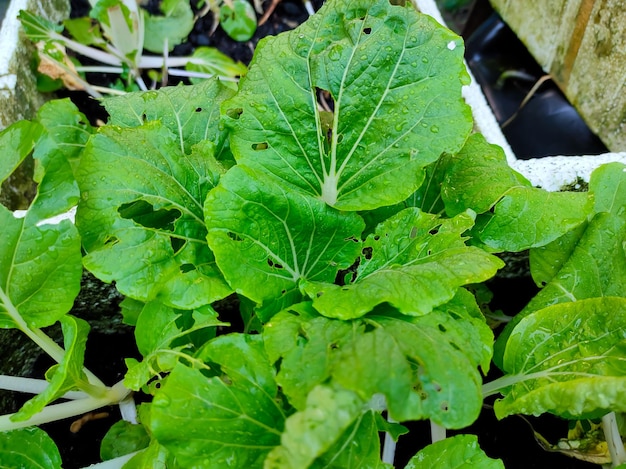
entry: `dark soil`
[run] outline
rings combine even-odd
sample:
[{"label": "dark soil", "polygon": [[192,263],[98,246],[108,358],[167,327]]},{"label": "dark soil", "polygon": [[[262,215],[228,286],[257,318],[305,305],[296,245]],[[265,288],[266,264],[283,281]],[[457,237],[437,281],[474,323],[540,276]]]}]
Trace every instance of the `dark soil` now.
[{"label": "dark soil", "polygon": [[[510,417],[502,421],[496,421],[491,407],[487,405],[477,422],[462,432],[478,434],[481,446],[489,456],[503,459],[507,469],[527,469],[538,468],[583,469],[597,466],[571,459],[561,454],[545,452],[536,442],[529,423],[553,443],[567,434],[567,422],[551,416],[524,420],[520,417]],[[255,47],[261,38],[295,28],[308,17],[302,0],[282,0],[264,25],[260,26],[252,39],[244,43],[239,43],[231,39],[218,27],[212,35],[208,33],[214,28],[211,14],[198,20],[187,42],[176,47],[172,55],[189,55],[198,46],[214,46],[234,59],[249,64]],[[89,423],[77,434],[69,433],[69,422],[62,422],[45,426],[61,447],[65,469],[79,468],[98,461],[99,442],[106,431],[119,417],[116,409],[106,409],[112,414],[105,419]],[[492,309],[503,309],[505,314],[515,315],[536,292],[536,288],[528,277],[494,279],[489,285],[495,295]],[[96,355],[110,357],[104,348],[114,345],[122,355],[116,359],[119,370],[109,370],[112,383],[123,375],[126,369],[120,358],[136,355],[132,333],[113,337],[109,334],[101,343],[96,335],[90,339],[88,350],[96,351]],[[411,456],[429,442],[429,427],[426,421],[406,424],[413,431],[399,439],[396,467],[402,468]],[[485,0],[477,0],[469,4],[462,12],[448,15],[460,33],[465,27],[467,35],[477,28],[476,23],[483,20]],[[61,92],[61,96],[69,96],[93,123],[97,119],[106,120],[106,114],[97,101],[80,92]],[[87,0],[72,0],[72,16],[85,16],[88,10]],[[97,373],[101,371],[95,356],[91,356],[89,366]],[[104,85],[111,77],[98,76],[89,79]],[[324,0],[312,0],[315,10],[319,9]],[[158,2],[150,1],[147,7],[153,10]],[[478,12],[474,16],[470,15],[473,7]],[[268,7],[270,2],[266,0],[264,7]],[[131,345],[124,345],[125,341],[130,341]],[[192,5],[198,4],[192,0]]]}]

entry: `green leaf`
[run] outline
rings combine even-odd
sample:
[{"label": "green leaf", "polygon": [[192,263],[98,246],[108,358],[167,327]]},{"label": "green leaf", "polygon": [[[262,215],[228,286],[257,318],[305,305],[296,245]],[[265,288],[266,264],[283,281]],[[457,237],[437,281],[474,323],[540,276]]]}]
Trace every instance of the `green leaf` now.
[{"label": "green leaf", "polygon": [[413,315],[427,314],[434,308],[452,299],[460,286],[484,281],[492,277],[503,264],[500,260],[480,249],[466,246],[462,234],[472,226],[473,220],[472,214],[461,214],[453,219],[441,219],[437,216],[426,214],[415,208],[408,208],[379,225],[364,244],[358,268],[352,282],[343,286],[327,283],[305,281],[301,287],[313,300],[314,307],[324,315],[341,319],[352,319],[369,313],[375,306],[387,302],[404,314]]},{"label": "green leaf", "polygon": [[194,22],[194,15],[188,0],[177,0],[173,2],[164,2],[166,5],[161,5],[161,9],[164,15],[149,15],[142,12],[144,16],[145,29],[144,34],[144,49],[157,54],[163,54],[164,50],[171,51],[178,45],[184,42],[189,34],[193,30]]},{"label": "green leaf", "polygon": [[124,420],[120,420],[111,426],[103,438],[101,443],[100,452],[100,458],[104,461],[128,454],[148,447],[150,442],[150,438],[144,427],[138,424],[132,424]]},{"label": "green leaf", "polygon": [[80,281],[82,274],[80,239],[76,229],[70,221],[66,220],[58,224],[39,223],[38,219],[28,212],[25,218],[18,219],[8,210],[0,206],[0,286],[0,328],[37,328],[52,325],[70,310],[80,289]]},{"label": "green leaf", "polygon": [[226,2],[220,7],[219,17],[220,23],[225,32],[233,39],[237,41],[244,42],[252,38],[256,30],[257,24],[255,11],[251,4],[245,0],[233,0],[230,5]]},{"label": "green leaf", "polygon": [[[478,214],[488,212],[505,194],[514,189],[532,188],[531,183],[519,173],[513,170],[508,164],[503,150],[498,146],[487,142],[482,134],[472,134],[467,140],[461,151],[454,155],[447,155],[443,164],[444,172],[441,189],[441,196],[445,205],[446,213],[450,216],[456,215],[470,208]],[[489,174],[489,183],[485,184],[485,174]]]},{"label": "green leaf", "polygon": [[476,367],[487,362],[493,338],[485,322],[468,319],[460,299],[457,305],[451,304],[446,308],[418,318],[399,317],[391,308],[379,307],[374,314],[355,321],[340,321],[321,317],[307,304],[298,305],[278,314],[266,325],[263,334],[268,356],[272,362],[281,362],[276,380],[294,407],[303,411],[308,393],[318,385],[331,380],[357,393],[366,402],[375,394],[385,394],[390,415],[397,421],[429,418],[449,428],[460,428],[473,422],[478,415],[482,404],[481,379]]},{"label": "green leaf", "polygon": [[[241,80],[239,93],[222,107],[226,125],[231,129],[231,147],[238,162],[264,174],[267,178],[319,199],[340,210],[366,210],[401,202],[414,193],[423,181],[423,168],[445,152],[455,153],[461,148],[472,127],[471,111],[461,98],[461,86],[469,81],[463,63],[463,46],[460,38],[438,24],[431,17],[417,13],[412,5],[400,6],[366,0],[336,0],[326,3],[320,11],[297,29],[262,41],[258,46],[248,74]],[[319,110],[321,104],[319,96],[325,94],[332,112]]]},{"label": "green leaf", "polygon": [[[502,150],[494,145],[488,144],[481,135],[475,134],[468,141],[462,151],[448,162],[446,173],[442,187],[442,195],[448,215],[453,215],[469,208],[482,215],[477,218],[474,235],[492,250],[517,252],[533,247],[541,246],[551,242],[585,222],[590,211],[592,202],[585,193],[553,193],[532,187],[526,179],[507,165]],[[489,173],[489,184],[485,185],[484,175]],[[494,213],[485,213],[490,210]]]},{"label": "green leaf", "polygon": [[64,20],[63,23],[67,31],[75,40],[84,45],[89,46],[93,45],[103,47],[106,43],[103,38],[99,25],[86,16],[81,18],[72,18]]},{"label": "green leaf", "polygon": [[52,22],[30,12],[26,10],[20,10],[18,17],[26,33],[28,38],[34,42],[45,41],[58,34],[63,32],[63,26]]},{"label": "green leaf", "polygon": [[[217,49],[213,47],[197,47],[193,53],[189,61],[185,67],[186,70],[203,73],[220,77],[224,77],[237,78],[247,73],[247,68],[242,62],[236,62],[229,56],[221,52]],[[200,83],[206,80],[190,77],[191,83]]]},{"label": "green leaf", "polygon": [[481,469],[504,469],[504,465],[500,459],[495,460],[488,457],[479,447],[477,437],[473,435],[456,435],[429,445],[417,453],[409,462],[404,469],[429,469],[433,468],[442,469],[472,469],[477,467]]},{"label": "green leaf", "polygon": [[599,210],[585,226],[567,235],[563,240],[563,247],[557,244],[549,246],[546,251],[534,250],[531,257],[532,262],[542,265],[551,262],[562,267],[557,271],[544,269],[544,277],[553,276],[547,284],[506,327],[496,342],[494,360],[497,365],[501,367],[501,360],[506,342],[515,325],[526,315],[554,304],[590,298],[608,296],[626,296],[626,253],[623,242],[626,237],[626,212],[620,202],[626,198],[626,175],[623,164],[603,166],[592,174],[590,184],[591,195],[596,201],[595,207]]},{"label": "green leaf", "polygon": [[155,91],[128,93],[121,96],[106,98],[103,102],[106,109],[110,116],[108,123],[122,127],[137,127],[152,121],[161,121],[165,127],[177,136],[181,150],[185,154],[190,154],[194,146],[202,142],[208,141],[214,144],[219,153],[227,136],[218,124],[220,118],[219,111],[219,104],[224,100],[233,95],[233,91],[216,80],[204,80],[199,85],[189,86],[166,87]]},{"label": "green leaf", "polygon": [[278,390],[274,377],[274,371],[267,359],[259,336],[246,336],[238,334],[219,337],[210,342],[198,353],[197,358],[206,362],[211,370],[193,369],[178,363],[161,389],[156,393],[151,408],[150,430],[155,438],[172,453],[182,467],[201,467],[207,469],[229,467],[260,467],[265,457],[273,447],[279,444],[285,418],[277,397]]},{"label": "green leaf", "polygon": [[38,469],[61,469],[62,465],[61,457],[59,451],[54,442],[43,430],[35,427],[20,429],[0,433],[0,468],[7,469],[19,468]]},{"label": "green leaf", "polygon": [[50,101],[42,106],[37,113],[37,120],[44,127],[45,131],[37,143],[33,155],[38,164],[34,179],[38,182],[38,195],[30,208],[31,212],[41,219],[51,217],[67,211],[78,203],[79,197],[79,191],[74,172],[79,163],[82,152],[93,130],[87,119],[69,99]]},{"label": "green leaf", "polygon": [[15,123],[0,132],[0,155],[2,155],[0,162],[0,184],[4,182],[17,168],[32,151],[36,143],[42,134],[43,128],[36,122],[32,122],[24,120]]},{"label": "green leaf", "polygon": [[506,344],[503,359],[503,368],[507,374],[503,379],[505,397],[493,405],[498,418],[517,413],[539,415],[545,412],[550,412],[565,418],[584,418],[601,416],[609,410],[617,412],[626,412],[626,341],[626,298],[606,297],[587,299],[550,306],[526,316],[514,328]]},{"label": "green leaf", "polygon": [[115,281],[119,291],[132,298],[146,302],[157,299],[170,306],[185,309],[192,309],[225,297],[231,292],[218,270],[211,252],[206,243],[206,228],[203,221],[203,203],[205,194],[219,176],[214,172],[215,164],[210,153],[185,155],[180,142],[158,122],[151,122],[137,128],[104,127],[90,141],[83,155],[77,175],[82,197],[77,214],[77,225],[80,229],[85,250],[84,264],[94,275],[107,282]]},{"label": "green leaf", "polygon": [[[124,379],[125,385],[129,388],[137,391],[154,376],[171,370],[182,355],[192,355],[194,346],[192,339],[192,333],[211,327],[215,327],[226,324],[217,319],[217,313],[209,306],[204,307],[202,311],[177,311],[158,302],[152,302],[145,305],[137,319],[135,330],[135,336],[138,349],[144,358],[143,362],[129,361],[129,370]],[[189,324],[185,324],[184,319],[188,319]],[[182,349],[187,349],[183,354]]]},{"label": "green leaf", "polygon": [[[305,410],[290,415],[285,422],[285,429],[281,437],[281,444],[272,450],[265,461],[264,469],[293,469],[308,468],[319,457],[328,451],[338,440],[354,420],[361,414],[364,403],[354,392],[323,386],[317,386],[308,394]],[[334,466],[338,467],[350,467],[348,466]]]},{"label": "green leaf", "polygon": [[27,401],[16,414],[11,417],[11,421],[22,421],[27,420],[42,410],[45,406],[64,394],[68,391],[82,388],[81,384],[87,384],[88,380],[83,371],[83,366],[87,337],[90,327],[88,323],[81,319],[66,315],[60,319],[63,335],[65,352],[62,361],[48,370],[47,377],[50,382],[45,390]]},{"label": "green leaf", "polygon": [[175,458],[162,446],[155,440],[152,440],[147,448],[134,456],[123,466],[123,469],[144,469],[148,468],[153,469],[179,469],[180,467],[176,462]]},{"label": "green leaf", "polygon": [[330,282],[334,280],[338,270],[349,267],[355,260],[360,250],[359,236],[363,228],[363,220],[356,214],[337,211],[318,200],[300,193],[287,190],[258,178],[247,168],[237,164],[223,177],[218,187],[210,193],[205,205],[205,214],[208,231],[208,242],[215,254],[218,265],[233,289],[258,303],[270,300],[277,301],[283,296],[290,299],[284,307],[299,301],[298,282],[304,279]]}]

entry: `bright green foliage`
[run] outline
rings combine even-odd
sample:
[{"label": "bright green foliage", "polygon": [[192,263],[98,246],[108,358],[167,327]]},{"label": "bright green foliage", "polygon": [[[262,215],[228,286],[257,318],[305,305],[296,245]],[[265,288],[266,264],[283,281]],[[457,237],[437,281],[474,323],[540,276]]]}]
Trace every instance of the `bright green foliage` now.
[{"label": "bright green foliage", "polygon": [[538,415],[545,412],[551,412],[569,418],[582,418],[602,415],[609,409],[619,412],[626,411],[624,397],[626,393],[626,346],[624,339],[626,332],[626,298],[603,297],[558,304],[535,312],[525,317],[516,325],[507,341],[503,359],[503,368],[508,374],[505,384],[512,385],[506,389],[504,399],[497,401],[495,405],[496,415],[500,418],[516,413],[521,413]]},{"label": "bright green foliage", "polygon": [[[238,92],[213,79],[197,85],[134,93],[104,101],[110,121],[95,131],[67,100],[44,105],[35,121],[18,123],[0,134],[0,176],[4,181],[31,152],[37,163],[38,194],[23,219],[0,207],[0,327],[21,329],[59,363],[48,371],[48,388],[32,399],[14,419],[50,415],[52,400],[75,387],[91,395],[63,405],[69,416],[121,401],[132,388],[153,395],[153,401],[140,406],[140,426],[116,424],[102,444],[102,457],[111,458],[138,451],[124,467],[217,468],[391,468],[380,460],[380,433],[395,437],[406,430],[401,421],[428,419],[445,428],[462,429],[477,420],[485,396],[501,392],[505,397],[496,403],[497,415],[550,412],[565,417],[597,417],[612,411],[625,411],[626,303],[626,182],[623,164],[604,165],[592,175],[588,193],[550,193],[535,187],[508,166],[501,151],[470,131],[473,124],[460,92],[466,80],[461,39],[414,10],[408,1],[329,0],[311,19],[295,30],[262,41]],[[76,295],[83,266],[127,296],[121,306],[125,323],[132,325],[142,361],[128,358],[125,380],[108,389],[83,365],[87,324],[66,314]],[[543,289],[498,337],[494,356],[494,336],[474,295],[504,264],[491,252],[529,250],[533,278]],[[502,467],[502,463],[486,458],[472,436],[457,436],[423,449],[406,467]],[[100,2],[101,22],[117,30],[87,32],[84,23],[72,23],[72,33],[99,46],[107,34],[135,34],[130,7],[114,10],[121,0]],[[38,328],[61,321],[65,349],[59,347]],[[68,220],[55,225],[46,218],[63,213],[78,203],[77,230]],[[162,2],[165,23],[184,15],[176,0]],[[482,384],[493,360],[506,372],[502,379]],[[35,35],[49,27],[22,14]],[[29,424],[2,416],[0,430]]]},{"label": "bright green foliage", "polygon": [[230,2],[224,2],[220,9],[220,25],[229,36],[235,40],[243,42],[248,41],[255,33],[257,25],[256,14],[251,4],[246,0],[233,0]]},{"label": "bright green foliage", "polygon": [[145,22],[144,39],[144,48],[151,52],[159,54],[164,52],[164,48],[169,51],[173,51],[174,47],[184,42],[189,34],[193,30],[194,22],[194,15],[188,0],[165,0],[159,5],[164,16],[150,15],[143,13]]},{"label": "bright green foliage", "polygon": [[259,179],[246,168],[238,165],[226,174],[219,185],[207,198],[205,210],[206,223],[209,229],[208,241],[216,257],[217,262],[226,279],[234,290],[259,303],[286,297],[290,300],[287,305],[299,301],[298,282],[302,280],[333,282],[339,269],[346,269],[353,263],[361,248],[359,237],[363,227],[362,219],[356,214],[338,212],[317,199],[293,192]]},{"label": "bright green foliage", "polygon": [[61,457],[57,448],[53,440],[41,429],[33,427],[1,433],[0,434],[0,467],[5,468],[52,469],[61,469]]},{"label": "bright green foliage", "polygon": [[170,371],[175,365],[181,356],[192,361],[195,347],[194,339],[203,343],[215,336],[214,327],[227,324],[223,323],[217,319],[217,313],[208,305],[201,310],[189,311],[177,311],[158,302],[152,302],[145,305],[138,318],[135,325],[135,332],[137,347],[144,358],[143,362],[138,362],[134,359],[126,359],[128,370],[124,382],[127,387],[137,391],[156,375]]},{"label": "bright green foliage", "polygon": [[277,398],[278,389],[274,377],[274,372],[264,352],[259,336],[246,336],[233,334],[217,338],[210,342],[198,353],[197,358],[207,363],[206,369],[194,369],[178,363],[163,386],[157,393],[151,406],[150,427],[155,438],[171,452],[183,467],[202,467],[207,469],[230,467],[261,467],[263,459],[272,448],[279,444],[285,416]]},{"label": "bright green foliage", "polygon": [[[77,216],[77,224],[81,230],[83,245],[88,253],[84,260],[86,266],[105,281],[116,280],[118,289],[130,297],[144,301],[159,300],[173,307],[192,309],[227,296],[231,292],[217,269],[212,253],[206,244],[206,228],[203,222],[203,204],[205,195],[217,182],[223,169],[214,157],[216,145],[213,141],[200,140],[201,136],[219,140],[218,133],[209,134],[206,128],[215,120],[211,110],[189,101],[187,91],[180,87],[177,94],[159,98],[149,95],[139,99],[129,98],[124,112],[149,121],[142,126],[128,127],[106,126],[91,140],[83,155],[77,175],[83,198]],[[143,113],[148,103],[163,107],[186,120],[150,121],[152,114]],[[218,99],[225,93],[214,81],[206,90],[208,95]],[[137,125],[137,120],[113,117],[127,125]],[[112,104],[111,111],[119,110],[121,105],[120,101]],[[185,142],[189,139],[190,152],[186,153]],[[205,104],[205,95],[197,97]]]},{"label": "bright green foliage", "polygon": [[406,315],[422,315],[453,298],[459,286],[489,280],[502,265],[501,261],[480,249],[466,246],[462,234],[473,225],[473,217],[467,213],[452,219],[444,219],[409,208],[390,218],[376,228],[364,243],[362,253],[353,279],[346,279],[347,285],[343,286],[328,283],[308,282],[303,285],[303,289],[313,300],[314,307],[325,316],[343,319],[350,319],[363,316],[383,302],[387,302]]},{"label": "bright green foliage", "polygon": [[476,437],[472,435],[458,435],[437,442],[428,446],[416,454],[405,467],[405,469],[429,469],[433,468],[442,469],[471,469],[475,468],[486,469],[505,469],[502,461],[489,458],[480,448]]},{"label": "bright green foliage", "polygon": [[[295,30],[261,42],[237,96],[223,104],[227,124],[231,131],[231,145],[238,163],[263,174],[263,178],[319,199],[338,209],[353,210],[370,209],[403,201],[419,187],[423,179],[423,167],[437,159],[442,152],[455,152],[460,149],[471,129],[470,111],[460,96],[460,86],[468,81],[463,65],[463,48],[460,38],[437,25],[432,18],[416,14],[412,8],[392,6],[389,2],[373,2],[361,0],[328,2],[321,11]],[[327,91],[334,111],[320,111],[319,90]]]},{"label": "bright green foliage", "polygon": [[[592,202],[585,193],[552,193],[532,187],[526,179],[508,166],[504,154],[500,148],[487,143],[481,135],[476,134],[470,138],[463,149],[458,155],[450,157],[446,164],[446,174],[441,191],[448,215],[453,215],[469,208],[482,215],[477,218],[474,233],[475,237],[493,250],[518,252],[529,248],[543,246],[585,222]],[[484,181],[487,174],[489,181]]]}]

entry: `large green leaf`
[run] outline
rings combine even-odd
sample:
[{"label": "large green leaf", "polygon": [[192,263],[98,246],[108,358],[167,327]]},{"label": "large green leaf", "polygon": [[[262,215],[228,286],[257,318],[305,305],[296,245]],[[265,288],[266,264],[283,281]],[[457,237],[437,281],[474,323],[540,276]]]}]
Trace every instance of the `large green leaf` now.
[{"label": "large green leaf", "polygon": [[158,122],[150,122],[138,128],[121,128],[113,125],[104,127],[90,141],[84,153],[77,174],[82,198],[78,208],[77,221],[86,253],[84,265],[97,276],[107,282],[115,281],[119,291],[128,296],[146,302],[157,299],[170,306],[191,309],[227,296],[231,291],[222,278],[206,241],[206,228],[203,221],[203,198],[219,177],[219,165],[212,156],[212,144],[196,145],[190,155],[184,154],[181,140]]},{"label": "large green leaf", "polygon": [[[365,402],[376,394],[385,394],[390,415],[398,421],[429,418],[450,428],[459,428],[472,422],[478,415],[482,402],[480,387],[481,379],[476,367],[488,362],[491,350],[492,336],[483,320],[471,319],[465,310],[464,299],[424,316],[415,318],[399,317],[390,307],[379,307],[374,315],[353,321],[340,321],[319,316],[308,304],[297,305],[274,316],[262,332],[270,361],[281,361],[277,381],[294,406],[300,410],[304,409],[308,394],[318,385],[331,380],[357,393]],[[309,365],[301,366],[305,359]]]},{"label": "large green leaf", "polygon": [[506,344],[503,359],[503,367],[507,374],[502,380],[505,397],[495,403],[494,408],[499,419],[517,413],[538,415],[547,411],[568,418],[577,418],[602,415],[608,411],[626,412],[626,298],[603,297],[558,304],[535,312],[523,318],[514,328]]},{"label": "large green leaf", "polygon": [[414,192],[424,180],[423,168],[445,152],[455,153],[461,148],[472,127],[470,108],[461,100],[460,87],[469,81],[463,63],[463,41],[428,16],[417,13],[408,1],[405,6],[367,0],[333,0],[326,3],[320,11],[297,29],[259,43],[248,74],[241,80],[239,93],[222,106],[226,124],[232,131],[231,145],[238,162],[264,174],[268,178],[344,210],[364,210],[401,202]]},{"label": "large green leaf", "polygon": [[24,218],[18,219],[8,210],[0,205],[0,296],[0,327],[5,328],[43,327],[51,325],[69,311],[80,288],[80,280],[82,274],[80,240],[76,229],[72,223],[66,220],[58,224],[39,224],[40,220],[29,212]]},{"label": "large green leaf", "polygon": [[357,257],[360,250],[360,234],[363,229],[363,221],[357,214],[337,211],[317,199],[259,179],[246,168],[239,165],[230,170],[222,179],[218,187],[210,193],[205,206],[206,223],[209,231],[208,240],[221,270],[233,289],[258,303],[262,303],[270,300],[279,301],[282,297],[290,299],[286,306],[299,301],[298,282],[304,280],[333,282],[338,270],[349,267]]},{"label": "large green leaf", "polygon": [[0,132],[0,185],[7,179],[32,151],[43,130],[43,129],[37,122],[23,121],[19,121],[8,127]]},{"label": "large green leaf", "polygon": [[345,286],[306,280],[302,288],[312,299],[316,309],[326,316],[344,319],[360,317],[368,313],[377,305],[386,302],[408,315],[421,315],[429,313],[432,309],[452,299],[460,286],[484,281],[492,277],[504,263],[479,248],[466,246],[462,234],[473,225],[473,215],[466,212],[452,219],[442,219],[435,215],[426,214],[415,208],[407,208],[379,225],[364,244],[359,264],[353,279]]},{"label": "large green leaf", "polygon": [[106,98],[103,102],[106,109],[110,115],[109,123],[123,127],[138,127],[147,122],[158,120],[162,122],[164,126],[177,136],[181,150],[185,154],[190,154],[194,145],[207,140],[214,143],[219,153],[225,139],[225,133],[218,124],[220,118],[219,111],[219,104],[225,99],[233,95],[233,91],[216,80],[204,80],[199,85],[189,86],[167,87],[154,91],[131,93],[127,93],[121,96]]},{"label": "large green leaf", "polygon": [[[553,193],[537,188],[533,188],[527,180],[508,166],[501,148],[487,143],[482,135],[476,133],[468,141],[462,151],[447,162],[446,174],[442,187],[442,196],[449,216],[470,208],[480,215],[477,219],[474,234],[482,242],[494,250],[515,252],[544,245],[556,239],[585,222],[592,206],[592,201],[585,193]],[[489,174],[489,182],[485,185],[485,174]]]},{"label": "large green leaf", "polygon": [[261,467],[262,462],[271,449],[279,444],[285,418],[277,396],[278,390],[274,377],[274,372],[267,359],[259,336],[226,335],[209,342],[196,357],[209,365],[203,370],[190,368],[180,363],[176,366],[161,389],[156,394],[151,407],[150,428],[154,437],[173,454],[181,467],[201,467],[205,469],[231,467],[238,468]]},{"label": "large green leaf", "polygon": [[43,430],[35,427],[21,429],[0,433],[0,468],[5,469],[25,468],[32,469],[61,469],[62,465],[61,457],[59,451],[54,442]]},{"label": "large green leaf", "polygon": [[473,435],[458,435],[434,443],[419,451],[409,462],[404,469],[471,469],[475,468],[486,469],[505,469],[502,461],[489,458],[479,447],[477,437]]}]

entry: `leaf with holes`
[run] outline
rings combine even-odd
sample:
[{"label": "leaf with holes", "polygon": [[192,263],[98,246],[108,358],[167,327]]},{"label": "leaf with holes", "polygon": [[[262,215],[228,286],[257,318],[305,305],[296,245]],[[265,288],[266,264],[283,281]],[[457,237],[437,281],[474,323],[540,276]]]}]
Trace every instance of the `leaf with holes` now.
[{"label": "leaf with holes", "polygon": [[374,233],[369,236],[364,244],[358,267],[352,278],[343,286],[327,283],[309,281],[303,282],[302,288],[313,300],[313,304],[320,313],[329,317],[348,319],[364,316],[381,303],[387,302],[407,315],[421,315],[429,313],[434,307],[444,304],[454,297],[459,287],[489,279],[503,264],[500,260],[480,249],[466,245],[462,234],[473,226],[473,213],[463,213],[452,219],[445,219],[421,212],[418,208],[409,208],[400,212],[377,227]]},{"label": "leaf with holes", "polygon": [[[205,206],[205,214],[208,230],[208,240],[221,270],[233,289],[260,304],[270,302],[292,304],[300,300],[298,285],[302,280],[333,282],[338,270],[347,268],[354,262],[361,248],[360,234],[363,229],[363,221],[357,214],[337,211],[316,199],[258,179],[252,171],[244,166],[236,165],[223,177],[218,187],[210,193]],[[281,307],[275,307],[273,312],[277,312]]]},{"label": "leaf with holes", "polygon": [[231,130],[231,146],[238,163],[254,169],[267,177],[342,210],[365,210],[401,202],[420,186],[424,177],[424,167],[438,158],[442,152],[454,153],[460,149],[472,128],[471,111],[460,96],[461,86],[469,81],[463,63],[463,44],[460,38],[439,25],[429,16],[418,14],[409,2],[404,6],[366,0],[338,0],[324,5],[320,11],[297,29],[259,43],[248,74],[242,79],[238,94],[222,106],[226,124]]},{"label": "leaf with holes", "polygon": [[[481,380],[477,367],[489,363],[493,338],[484,320],[472,319],[465,310],[468,305],[467,297],[459,299],[422,317],[402,317],[392,308],[383,305],[364,318],[349,322],[326,318],[320,315],[308,304],[297,305],[276,315],[264,330],[264,340],[269,359],[280,364],[277,381],[293,405],[300,410],[305,410],[308,394],[318,385],[330,380],[355,392],[366,402],[376,394],[385,395],[390,415],[398,421],[430,418],[449,428],[460,428],[472,422],[477,416],[482,405]],[[304,361],[310,364],[303,368]]]},{"label": "leaf with holes", "polygon": [[179,139],[159,122],[150,122],[135,128],[105,127],[89,141],[77,174],[82,197],[77,214],[77,221],[86,253],[84,265],[98,277],[107,282],[115,281],[119,291],[132,298],[147,302],[156,299],[170,306],[185,309],[192,309],[225,297],[231,292],[216,266],[214,258],[206,243],[206,229],[203,219],[204,196],[219,178],[219,165],[212,155],[214,144],[195,145],[190,155],[183,154]]},{"label": "leaf with holes", "polygon": [[279,443],[286,416],[281,404],[273,370],[268,361],[259,335],[232,334],[219,337],[209,342],[199,351],[196,358],[208,365],[201,369],[194,369],[178,363],[156,395],[150,409],[149,425],[152,435],[175,456],[180,467],[200,467],[208,469],[230,467],[261,467],[265,456]]}]

